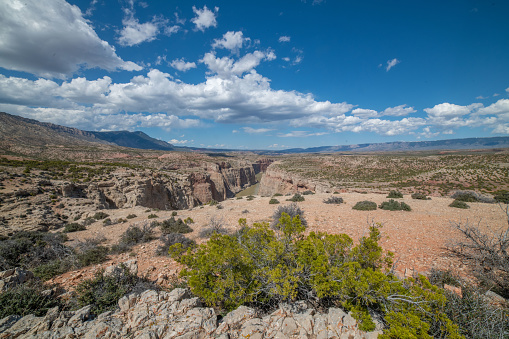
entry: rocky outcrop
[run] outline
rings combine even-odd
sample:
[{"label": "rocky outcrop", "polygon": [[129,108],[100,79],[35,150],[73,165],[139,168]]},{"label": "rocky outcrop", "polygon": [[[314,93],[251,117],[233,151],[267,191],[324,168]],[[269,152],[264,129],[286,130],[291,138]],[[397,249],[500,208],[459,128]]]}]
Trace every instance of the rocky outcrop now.
[{"label": "rocky outcrop", "polygon": [[196,173],[189,176],[194,196],[199,203],[206,203],[212,200],[221,201],[234,197],[236,193],[256,183],[255,171],[252,165],[248,164],[243,166],[233,167],[231,164],[223,162],[218,164],[207,164],[204,173]]},{"label": "rocky outcrop", "polygon": [[252,164],[253,167],[255,171],[255,174],[257,174],[261,172],[265,172],[270,165],[270,164],[274,162],[274,160],[266,158],[258,160],[256,162]]},{"label": "rocky outcrop", "polygon": [[381,333],[380,328],[376,331],[367,333],[359,330],[357,323],[352,316],[337,308],[330,308],[327,313],[319,313],[302,302],[289,305],[284,303],[274,313],[259,316],[254,309],[243,306],[229,313],[221,319],[212,308],[203,307],[198,298],[189,298],[186,290],[178,288],[168,292],[159,292],[148,290],[140,294],[133,294],[125,296],[118,301],[118,310],[104,313],[95,318],[91,317],[91,306],[87,306],[75,311],[65,311],[59,312],[57,308],[50,309],[44,317],[29,315],[23,317],[10,316],[0,320],[0,328],[1,338],[124,338],[255,338],[375,338]]},{"label": "rocky outcrop", "polygon": [[155,176],[145,177],[124,177],[120,176],[113,178],[107,182],[85,184],[63,183],[60,187],[60,192],[62,196],[68,198],[85,199],[82,204],[92,203],[96,209],[132,208],[130,207],[141,206],[150,208],[165,209],[185,209],[195,206],[195,200],[192,196],[192,191],[190,186],[184,182],[180,182],[176,179],[172,180],[166,177]]},{"label": "rocky outcrop", "polygon": [[25,283],[35,277],[31,271],[26,271],[18,267],[15,268],[10,269],[0,272],[0,292],[2,292],[9,288],[12,288]]},{"label": "rocky outcrop", "polygon": [[276,193],[282,194],[303,192],[309,190],[318,193],[325,193],[330,192],[331,188],[327,185],[323,183],[300,177],[296,175],[284,171],[274,166],[269,166],[264,174],[260,183],[259,194],[263,196],[271,196]]},{"label": "rocky outcrop", "polygon": [[[38,180],[36,184],[24,185],[10,192],[0,193],[0,235],[10,235],[20,230],[33,231],[46,231],[59,228],[72,220],[79,220],[83,214],[94,212],[98,209],[132,208],[138,206],[163,210],[179,210],[186,209],[215,200],[220,201],[234,197],[236,193],[256,183],[255,170],[252,164],[246,161],[237,161],[232,164],[227,162],[215,163],[205,162],[185,174],[167,170],[152,170],[122,169],[108,174],[107,178],[103,177],[94,181],[73,182],[50,179],[45,175],[32,181]],[[268,162],[264,160],[258,164],[258,168],[264,168]]]},{"label": "rocky outcrop", "polygon": [[2,204],[0,204],[0,235],[10,235],[20,230],[31,231],[46,231],[59,228],[63,226],[64,222],[51,207],[51,199],[49,194],[39,194],[35,196],[31,195],[27,196],[19,196],[15,194],[5,194],[2,198]]}]

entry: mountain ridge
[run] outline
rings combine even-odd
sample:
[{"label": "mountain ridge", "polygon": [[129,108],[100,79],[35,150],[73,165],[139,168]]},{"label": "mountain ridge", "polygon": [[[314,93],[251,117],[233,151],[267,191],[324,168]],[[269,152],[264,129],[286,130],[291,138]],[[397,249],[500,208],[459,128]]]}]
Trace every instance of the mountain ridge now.
[{"label": "mountain ridge", "polygon": [[[177,147],[167,142],[153,138],[141,131],[108,131],[104,132],[88,131],[22,117],[0,111],[0,141],[4,144],[28,145],[35,146],[68,145],[82,145],[87,144],[116,146],[147,150],[178,151],[220,152],[241,151],[236,149],[216,149],[189,147]],[[509,137],[482,137],[480,138],[466,138],[424,141],[400,141],[380,143],[368,143],[347,145],[321,146],[306,148],[294,148],[283,150],[242,150],[242,152],[252,152],[260,154],[288,154],[311,153],[331,153],[344,152],[348,153],[375,152],[422,151],[441,150],[471,150],[486,149],[509,148]]]},{"label": "mountain ridge", "polygon": [[140,131],[133,132],[125,131],[115,131],[105,132],[87,131],[71,127],[68,127],[47,122],[43,122],[3,112],[0,112],[0,140],[7,143],[37,146],[62,145],[81,145],[91,143],[96,144],[115,146],[127,147],[139,149],[162,150],[175,150],[175,147],[171,144],[151,137]]}]

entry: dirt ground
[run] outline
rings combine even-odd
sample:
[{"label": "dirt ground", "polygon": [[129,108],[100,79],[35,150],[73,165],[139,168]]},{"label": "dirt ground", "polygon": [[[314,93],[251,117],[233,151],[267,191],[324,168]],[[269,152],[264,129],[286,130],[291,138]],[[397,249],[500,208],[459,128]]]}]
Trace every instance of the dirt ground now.
[{"label": "dirt ground", "polygon": [[[497,232],[507,226],[507,218],[504,212],[497,204],[469,203],[470,209],[466,210],[448,207],[453,200],[449,198],[434,197],[430,200],[413,200],[408,194],[398,201],[403,201],[411,206],[412,211],[387,211],[378,209],[374,211],[358,211],[351,209],[358,201],[369,200],[379,204],[387,200],[386,196],[380,194],[341,193],[345,203],[338,205],[330,205],[322,202],[332,194],[318,194],[305,196],[305,201],[297,203],[304,211],[304,216],[308,223],[307,231],[320,231],[332,233],[346,233],[355,240],[368,233],[369,224],[380,223],[382,236],[380,243],[384,249],[395,252],[396,271],[402,276],[414,273],[426,273],[432,268],[452,269],[459,273],[466,272],[466,267],[455,259],[447,256],[446,244],[462,239],[461,233],[455,229],[454,224],[474,224],[489,232]],[[164,285],[169,283],[171,276],[177,274],[180,266],[167,256],[157,256],[155,252],[161,241],[154,241],[134,247],[132,252],[111,256],[111,260],[102,264],[83,268],[79,270],[68,272],[49,281],[71,289],[82,279],[91,278],[98,269],[136,258],[139,267],[138,274]],[[199,231],[206,226],[212,217],[222,219],[225,226],[232,231],[238,228],[238,218],[246,218],[249,226],[252,222],[269,221],[277,205],[269,205],[270,197],[256,197],[253,201],[236,198],[221,202],[222,209],[212,206],[195,207],[191,210],[179,210],[177,218],[191,217],[195,223],[190,225],[194,231],[186,236],[199,242],[207,240],[198,238]],[[100,221],[88,226],[88,230],[67,234],[72,242],[103,235],[107,240],[106,244],[114,244],[125,230],[132,224],[141,224],[155,220],[163,220],[171,217],[172,211],[150,211],[142,207],[130,209],[106,210],[111,219],[122,218],[133,213],[138,216],[127,223],[105,226]],[[290,197],[276,197],[283,204],[291,204],[285,200]],[[158,219],[147,219],[148,214],[157,214]],[[160,235],[157,228],[156,235]]]}]

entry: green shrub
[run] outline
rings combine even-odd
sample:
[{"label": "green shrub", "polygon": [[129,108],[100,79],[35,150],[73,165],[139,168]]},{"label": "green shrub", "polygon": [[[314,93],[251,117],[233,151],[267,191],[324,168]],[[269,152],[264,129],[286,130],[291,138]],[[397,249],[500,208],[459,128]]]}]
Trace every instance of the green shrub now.
[{"label": "green shrub", "polygon": [[49,309],[57,306],[61,306],[58,298],[41,294],[48,287],[36,282],[34,283],[26,283],[17,287],[9,289],[1,293],[0,294],[0,319],[12,315],[24,316],[26,315],[33,314],[40,317],[45,315]]},{"label": "green shrub", "polygon": [[254,200],[256,198],[252,195],[248,195],[250,196],[247,196],[247,200],[250,201]]},{"label": "green shrub", "polygon": [[132,219],[137,217],[137,215],[135,214],[130,214],[125,218],[130,219]]},{"label": "green shrub", "polygon": [[449,203],[449,207],[465,209],[467,209],[471,207],[463,201],[459,200],[454,200],[450,205]]},{"label": "green shrub", "polygon": [[103,226],[109,226],[113,224],[112,220],[109,218],[107,218],[103,220]]},{"label": "green shrub", "polygon": [[329,204],[340,204],[344,203],[344,202],[343,198],[334,196],[332,197],[327,198],[329,199],[323,200],[324,203]]},{"label": "green shrub", "polygon": [[22,231],[16,233],[9,238],[0,242],[0,271],[16,267],[21,267],[29,270],[42,264],[47,263],[53,260],[70,255],[74,251],[63,244],[67,239],[66,234],[54,233],[26,231]]},{"label": "green shrub", "polygon": [[77,258],[80,266],[83,267],[87,266],[102,263],[108,259],[109,248],[102,246],[95,246],[83,251],[83,252],[77,254]]},{"label": "green shrub", "polygon": [[97,220],[92,217],[88,217],[83,221],[82,225],[84,226],[88,226],[92,224]]},{"label": "green shrub", "polygon": [[93,217],[94,219],[99,220],[104,219],[110,216],[106,213],[102,212],[96,212]]},{"label": "green shrub", "polygon": [[176,220],[173,216],[171,218],[155,224],[155,226],[161,227],[160,228],[162,233],[164,234],[177,233],[181,233],[183,234],[192,232],[194,230],[189,226],[188,226],[186,222],[182,221],[180,218]]},{"label": "green shrub", "polygon": [[494,199],[496,202],[505,204],[509,204],[509,191],[500,191],[495,194]]},{"label": "green shrub", "polygon": [[38,278],[44,281],[51,279],[56,276],[60,275],[73,269],[75,266],[72,261],[68,258],[64,258],[62,259],[56,259],[33,268],[32,273]]},{"label": "green shrub", "polygon": [[415,194],[414,192],[411,196],[412,199],[421,200],[431,200],[431,198],[429,197],[427,197],[427,195],[423,193],[417,192]]},{"label": "green shrub", "polygon": [[224,207],[220,204],[219,204],[215,206],[217,207],[215,208],[219,209],[223,209]]},{"label": "green shrub", "polygon": [[357,210],[367,211],[376,210],[377,208],[377,206],[375,202],[367,201],[359,201],[361,202],[357,202],[352,208],[352,209]]},{"label": "green shrub", "polygon": [[304,217],[304,211],[295,203],[291,203],[293,204],[279,206],[274,212],[272,216],[273,221],[270,225],[271,228],[275,229],[279,227],[279,221],[283,214],[285,213],[291,217],[292,218],[299,216],[300,220],[302,226],[306,227],[307,226],[307,222],[305,218]]},{"label": "green shrub", "polygon": [[316,194],[310,190],[305,190],[307,191],[302,192],[302,195],[311,195]]},{"label": "green shrub", "polygon": [[175,215],[176,217],[178,213],[176,212],[178,211],[173,211],[171,215],[174,217]]},{"label": "green shrub", "polygon": [[155,214],[150,214],[150,216],[149,214],[147,218],[150,219],[157,218],[159,217]]},{"label": "green shrub", "polygon": [[403,194],[401,192],[393,190],[391,190],[389,194],[388,193],[387,198],[403,198]]},{"label": "green shrub", "polygon": [[450,197],[454,199],[463,202],[475,202],[492,203],[496,202],[495,199],[490,198],[482,195],[474,191],[464,191],[458,190]]},{"label": "green shrub", "polygon": [[210,306],[218,306],[230,311],[243,304],[275,309],[281,302],[292,302],[297,300],[324,301],[340,306],[353,315],[359,322],[359,330],[371,331],[376,328],[371,314],[381,314],[386,324],[385,333],[378,338],[427,338],[432,334],[439,337],[461,338],[456,327],[442,310],[446,300],[443,290],[433,285],[424,277],[401,281],[388,272],[392,264],[392,254],[384,255],[382,249],[378,244],[380,237],[379,227],[375,225],[370,228],[369,236],[361,238],[359,244],[354,246],[352,239],[345,234],[310,233],[307,237],[303,235],[304,229],[298,217],[291,218],[284,213],[278,223],[282,226],[276,231],[270,229],[268,223],[256,223],[251,227],[245,226],[245,219],[238,222],[243,228],[234,235],[213,234],[209,241],[190,251],[185,252],[179,243],[170,247],[170,253],[176,261],[186,266],[181,275],[186,281],[192,293],[200,297]]},{"label": "green shrub", "polygon": [[114,310],[117,306],[118,300],[123,296],[131,292],[141,280],[135,274],[131,273],[127,267],[121,266],[120,270],[116,270],[110,275],[104,275],[103,271],[98,271],[93,279],[85,280],[78,284],[76,288],[78,307],[82,307],[88,305],[93,305],[91,312],[95,316],[107,311]]},{"label": "green shrub", "polygon": [[184,223],[189,224],[187,225],[194,223],[194,220],[190,217],[186,217],[188,218],[184,219]]},{"label": "green shrub", "polygon": [[192,248],[196,246],[196,242],[186,237],[182,234],[178,233],[172,233],[168,234],[163,234],[160,238],[163,244],[158,247],[156,253],[158,255],[169,255],[169,248],[176,244],[181,244],[183,250],[187,250],[188,248]]},{"label": "green shrub", "polygon": [[299,193],[295,193],[293,197],[289,199],[287,199],[287,201],[298,202],[306,201],[305,200],[305,198],[301,195]]},{"label": "green shrub", "polygon": [[70,223],[66,225],[65,226],[62,232],[65,233],[69,233],[73,232],[86,230],[86,228],[84,225],[77,223]]},{"label": "green shrub", "polygon": [[218,204],[219,204],[219,202],[213,199],[208,203],[210,206],[214,206]]},{"label": "green shrub", "polygon": [[131,246],[135,245],[139,243],[143,243],[148,242],[154,239],[153,232],[153,226],[145,224],[140,227],[136,225],[132,225],[120,236],[119,243],[127,244]]},{"label": "green shrub", "polygon": [[380,209],[394,211],[402,210],[403,211],[411,211],[411,207],[407,204],[403,202],[399,202],[392,199],[388,200],[390,201],[381,202],[383,203],[379,206]]},{"label": "green shrub", "polygon": [[278,204],[280,203],[279,200],[278,200],[274,198],[272,198],[271,200],[270,198],[269,204]]},{"label": "green shrub", "polygon": [[274,197],[278,197],[283,196],[283,195],[279,193],[276,193],[272,196]]}]

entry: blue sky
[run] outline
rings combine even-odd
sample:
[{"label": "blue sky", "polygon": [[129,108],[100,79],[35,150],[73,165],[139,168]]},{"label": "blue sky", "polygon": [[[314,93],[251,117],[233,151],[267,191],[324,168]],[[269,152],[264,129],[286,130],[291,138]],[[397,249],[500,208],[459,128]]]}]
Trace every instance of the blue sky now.
[{"label": "blue sky", "polygon": [[312,1],[191,1],[77,0],[0,0],[0,111],[87,130],[141,130],[153,137],[183,146],[246,149],[278,149],[377,142],[429,140],[470,137],[506,136],[509,132],[509,1]]}]

